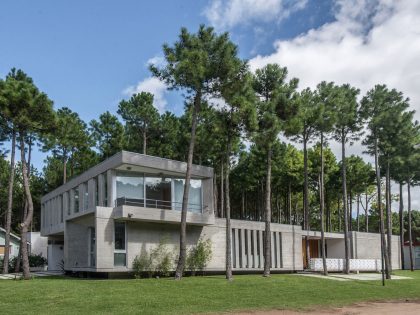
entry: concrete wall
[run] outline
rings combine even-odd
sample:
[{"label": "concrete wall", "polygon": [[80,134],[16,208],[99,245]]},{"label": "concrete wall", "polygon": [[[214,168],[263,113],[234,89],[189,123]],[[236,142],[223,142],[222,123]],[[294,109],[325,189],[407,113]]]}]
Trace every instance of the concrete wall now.
[{"label": "concrete wall", "polygon": [[44,237],[40,235],[40,232],[28,232],[27,235],[27,240],[30,245],[30,250],[31,254],[44,256],[42,257],[47,258],[47,255],[48,237]]},{"label": "concrete wall", "polygon": [[326,240],[327,252],[327,258],[339,258],[344,259],[345,257],[345,248],[344,239],[328,239]]},{"label": "concrete wall", "polygon": [[[370,259],[381,259],[380,234],[374,233],[356,232],[352,232],[353,238],[352,244],[353,252],[353,258]],[[392,253],[391,260],[391,264],[393,269],[401,269],[401,257],[399,241],[399,236],[393,234],[392,239],[391,249]]]},{"label": "concrete wall", "polygon": [[[109,272],[130,271],[135,257],[145,250],[149,252],[158,246],[160,240],[166,239],[169,249],[174,253],[174,262],[179,250],[179,224],[157,223],[150,222],[126,221],[126,245],[127,267],[114,267],[114,222],[113,215],[116,210],[109,207],[97,207],[95,219],[96,235],[96,271]],[[273,269],[282,270],[302,270],[302,264],[301,231],[300,227],[287,225],[272,224],[272,243],[277,245],[277,250],[272,250]],[[207,267],[208,271],[223,271],[225,267],[226,239],[225,235],[226,231],[224,219],[216,219],[214,225],[205,226],[187,225],[187,245],[189,250],[200,238],[204,240],[210,239],[212,244],[212,258]],[[262,250],[262,235],[265,223],[236,220],[232,220],[232,230],[243,235],[248,232],[248,238],[242,237],[241,259],[249,261],[249,266],[236,266],[236,270],[262,269],[263,263],[258,264],[256,260],[260,258],[255,255],[258,244],[256,236],[260,232],[260,246]],[[87,224],[73,223],[66,226],[66,234],[78,233],[78,237],[73,239],[69,238],[71,242],[81,244],[80,246],[68,245],[67,256],[70,260],[66,265],[73,270],[76,262],[79,269],[84,268],[88,270],[87,259],[78,256],[88,256],[88,227],[91,223]],[[239,255],[239,249],[232,248],[232,255]],[[245,256],[245,247],[249,255]],[[254,244],[250,244],[253,239]],[[74,257],[69,257],[70,253]],[[248,242],[244,243],[247,238]]]},{"label": "concrete wall", "polygon": [[66,222],[64,237],[64,266],[66,270],[73,270],[89,268],[89,263],[88,259],[89,255],[88,251],[89,239],[89,227],[95,227],[95,222],[94,215],[87,215],[81,218]]}]

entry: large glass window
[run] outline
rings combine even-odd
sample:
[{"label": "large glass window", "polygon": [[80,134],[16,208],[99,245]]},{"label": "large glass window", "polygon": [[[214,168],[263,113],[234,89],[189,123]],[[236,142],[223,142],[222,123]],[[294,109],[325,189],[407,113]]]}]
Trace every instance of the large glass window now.
[{"label": "large glass window", "polygon": [[126,227],[124,222],[119,222],[115,221],[114,224],[114,246],[115,244],[114,251],[114,266],[126,266],[126,231],[125,229]]},{"label": "large glass window", "polygon": [[145,181],[146,189],[146,207],[153,208],[167,209],[171,209],[171,178],[153,177],[146,177]]},{"label": "large glass window", "polygon": [[144,206],[144,176],[137,173],[123,172],[118,172],[116,179],[117,198],[123,198],[124,204],[129,205],[140,206]]},{"label": "large glass window", "polygon": [[[189,194],[188,203],[188,211],[199,213],[203,212],[202,211],[202,180],[191,179],[190,182]],[[184,190],[185,180],[183,179],[174,179],[174,192],[173,205],[173,209],[178,210],[182,210],[182,202]]]}]

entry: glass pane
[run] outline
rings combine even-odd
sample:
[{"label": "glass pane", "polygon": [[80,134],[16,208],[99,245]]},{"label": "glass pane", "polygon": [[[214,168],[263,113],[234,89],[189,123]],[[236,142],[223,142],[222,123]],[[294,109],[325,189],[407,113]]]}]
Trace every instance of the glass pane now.
[{"label": "glass pane", "polygon": [[[199,213],[201,213],[202,209],[202,180],[192,179],[190,181],[190,185],[188,203],[188,211]],[[182,202],[183,196],[185,179],[174,179],[174,194],[175,194],[173,202],[173,209],[178,210],[182,210]]]},{"label": "glass pane", "polygon": [[118,172],[116,178],[117,194],[117,198],[123,198],[128,199],[126,203],[128,205],[135,205],[144,206],[144,177],[140,174],[125,172]]},{"label": "glass pane", "polygon": [[84,201],[83,199],[84,204],[83,209],[86,210],[88,209],[88,188],[87,184],[84,184],[83,188],[84,192]]},{"label": "glass pane", "polygon": [[118,250],[125,250],[125,223],[121,222],[115,222],[115,249]]},{"label": "glass pane", "polygon": [[114,266],[126,266],[126,254],[124,253],[114,253]]},{"label": "glass pane", "polygon": [[79,212],[79,192],[78,188],[75,188],[74,191],[74,211],[75,213]]},{"label": "glass pane", "polygon": [[167,209],[171,209],[171,178],[151,177],[146,177],[145,181],[146,187],[146,207],[154,208]]}]

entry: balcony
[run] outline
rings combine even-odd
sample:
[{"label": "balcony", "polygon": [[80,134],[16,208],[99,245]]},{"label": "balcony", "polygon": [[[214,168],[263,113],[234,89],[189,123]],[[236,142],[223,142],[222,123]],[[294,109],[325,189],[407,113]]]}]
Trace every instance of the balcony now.
[{"label": "balcony", "polygon": [[[115,200],[114,218],[123,220],[167,223],[178,224],[181,222],[181,216],[182,202],[152,199],[139,199],[122,197]],[[214,224],[214,216],[213,211],[206,206],[200,204],[188,203],[187,210],[187,224],[194,225],[201,225],[201,226]]]}]

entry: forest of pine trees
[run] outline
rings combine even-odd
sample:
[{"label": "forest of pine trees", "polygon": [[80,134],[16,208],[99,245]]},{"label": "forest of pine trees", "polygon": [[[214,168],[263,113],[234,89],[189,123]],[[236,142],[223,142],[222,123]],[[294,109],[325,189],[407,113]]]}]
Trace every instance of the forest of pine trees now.
[{"label": "forest of pine trees", "polygon": [[[388,235],[402,233],[404,241],[420,241],[420,212],[411,209],[411,199],[404,205],[401,194],[420,183],[420,130],[407,97],[393,88],[378,84],[363,95],[356,87],[321,81],[315,89],[299,86],[299,79],[289,77],[288,69],[276,64],[269,64],[251,73],[246,60],[239,59],[237,46],[230,41],[229,34],[216,34],[212,28],[201,26],[195,34],[183,29],[173,45],[163,45],[165,64],[160,67],[151,66],[151,74],[161,80],[170,88],[182,91],[185,98],[184,112],[179,117],[170,112],[160,113],[153,105],[153,94],[142,92],[120,101],[117,113],[104,112],[88,123],[77,113],[50,100],[46,92],[40,91],[32,78],[21,70],[12,69],[6,77],[0,79],[0,227],[23,236],[28,230],[39,230],[40,197],[91,167],[120,151],[125,150],[213,167],[215,172],[214,183],[215,215],[221,218],[264,221],[268,230],[271,222],[300,225],[306,229],[348,233],[352,231],[382,232],[385,249]],[[355,143],[371,156],[374,164],[366,163],[361,156],[347,154],[347,150]],[[33,167],[30,156],[35,149],[46,153],[43,169]],[[29,274],[27,253],[22,252],[23,274]],[[335,156],[330,147],[332,141],[339,144],[340,154]],[[181,279],[183,266],[178,265],[177,276]],[[227,263],[227,279],[233,277]],[[269,266],[265,266],[264,274],[269,275]],[[268,239],[263,246],[271,246]],[[6,263],[2,272],[8,272]],[[180,262],[183,255],[181,245]]]}]

